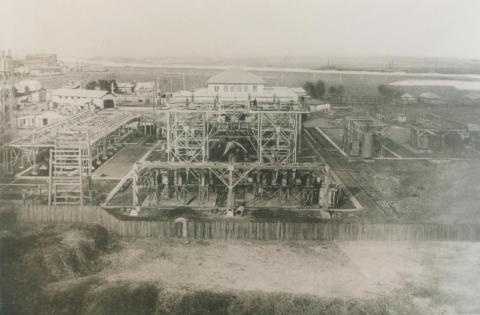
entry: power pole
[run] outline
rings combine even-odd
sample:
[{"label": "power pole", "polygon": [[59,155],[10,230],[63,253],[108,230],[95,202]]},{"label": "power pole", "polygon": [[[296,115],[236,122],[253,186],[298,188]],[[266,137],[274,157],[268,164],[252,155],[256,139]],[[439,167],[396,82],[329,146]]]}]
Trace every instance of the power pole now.
[{"label": "power pole", "polygon": [[10,123],[11,128],[15,128],[15,115],[14,117],[15,97],[14,88],[15,82],[13,60],[10,53],[6,54],[2,50],[0,58],[0,97],[1,113],[2,117],[0,117],[4,126],[6,126]]}]

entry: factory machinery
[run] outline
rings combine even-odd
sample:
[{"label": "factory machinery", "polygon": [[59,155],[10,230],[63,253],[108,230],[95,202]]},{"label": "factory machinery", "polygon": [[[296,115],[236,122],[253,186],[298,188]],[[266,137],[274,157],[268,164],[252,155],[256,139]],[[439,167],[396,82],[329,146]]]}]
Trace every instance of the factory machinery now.
[{"label": "factory machinery", "polygon": [[[340,197],[341,190],[331,179],[326,165],[319,163],[299,163],[298,156],[301,144],[302,124],[302,116],[308,112],[302,105],[296,105],[236,103],[191,104],[185,108],[165,109],[161,110],[166,123],[166,139],[160,141],[154,149],[135,164],[131,170],[110,193],[103,206],[155,207],[172,208],[189,206],[193,208],[224,209],[227,214],[240,214],[244,208],[280,207],[324,209],[336,207]],[[131,198],[125,199],[131,193]]]}]

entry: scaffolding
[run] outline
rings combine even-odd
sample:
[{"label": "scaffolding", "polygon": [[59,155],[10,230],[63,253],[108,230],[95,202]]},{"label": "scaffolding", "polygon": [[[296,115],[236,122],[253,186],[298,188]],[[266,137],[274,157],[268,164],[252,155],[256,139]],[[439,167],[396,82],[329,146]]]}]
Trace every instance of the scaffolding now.
[{"label": "scaffolding", "polygon": [[467,139],[469,135],[467,126],[458,122],[430,113],[423,112],[417,114],[414,124],[407,124],[410,128],[410,143],[416,148],[422,150],[433,150],[440,151],[446,149],[448,149],[456,151],[461,149],[465,139]]},{"label": "scaffolding", "polygon": [[14,140],[4,146],[4,169],[6,174],[27,178],[33,178],[43,177],[49,179],[49,204],[83,204],[83,188],[85,179],[89,179],[95,167],[101,164],[121,145],[122,141],[132,133],[135,128],[128,128],[129,124],[140,119],[141,115],[112,109],[98,112],[83,112],[51,125],[41,128],[29,135]]},{"label": "scaffolding", "polygon": [[107,159],[111,149],[132,133],[132,129],[126,126],[133,121],[139,120],[142,115],[116,110],[106,110],[98,112],[83,112],[37,130],[31,134],[16,139],[4,145],[4,167],[5,173],[11,175],[19,173],[22,175],[29,174],[36,177],[41,169],[48,174],[49,157],[48,153],[51,149],[59,147],[81,149],[84,163],[90,166],[87,170],[87,177],[91,172],[93,163]]},{"label": "scaffolding", "polygon": [[205,109],[172,109],[163,111],[167,116],[167,150],[170,162],[204,162],[210,160],[211,149],[215,144],[222,142],[239,145],[247,151],[255,155],[248,157],[252,160],[283,164],[288,163],[296,163],[299,146],[299,139],[301,131],[301,115],[307,113],[307,110],[287,108],[267,110],[260,107],[254,109],[233,103],[222,105],[218,109],[206,107]]},{"label": "scaffolding", "polygon": [[[181,206],[202,207],[207,209],[220,208],[232,213],[242,207],[275,207],[280,208],[287,206],[297,209],[299,205],[314,209],[336,207],[330,200],[337,200],[331,195],[338,192],[338,186],[334,186],[324,163],[298,163],[297,158],[300,146],[302,115],[309,112],[300,105],[236,103],[190,104],[184,108],[175,108],[160,110],[166,117],[166,139],[142,159],[136,163],[130,172],[118,183],[105,200],[104,206],[152,207],[175,208]],[[115,196],[123,194],[120,204],[116,203]],[[131,193],[131,201],[126,201],[125,193]]]}]

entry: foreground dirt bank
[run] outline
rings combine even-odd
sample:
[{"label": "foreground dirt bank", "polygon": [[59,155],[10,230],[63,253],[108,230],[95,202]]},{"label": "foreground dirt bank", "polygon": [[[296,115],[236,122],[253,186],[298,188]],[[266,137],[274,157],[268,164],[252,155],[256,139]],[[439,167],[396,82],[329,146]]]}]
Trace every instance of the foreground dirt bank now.
[{"label": "foreground dirt bank", "polygon": [[29,231],[18,232],[4,231],[1,238],[1,306],[4,314],[258,314],[431,314],[480,313],[480,303],[476,296],[480,289],[480,244],[474,243],[422,242],[418,243],[396,242],[206,242],[164,241],[149,239],[132,239],[112,242],[102,228],[94,226],[56,226],[28,227]]}]

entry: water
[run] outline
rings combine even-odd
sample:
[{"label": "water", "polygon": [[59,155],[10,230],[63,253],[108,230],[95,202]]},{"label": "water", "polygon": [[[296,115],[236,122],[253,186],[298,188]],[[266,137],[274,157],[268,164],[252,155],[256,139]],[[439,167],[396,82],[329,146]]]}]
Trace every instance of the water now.
[{"label": "water", "polygon": [[[372,71],[340,70],[318,70],[306,68],[278,67],[240,67],[248,71],[271,72],[300,73],[323,74],[367,75],[386,76],[403,76],[426,78],[435,78],[476,80],[480,80],[480,74],[454,74],[432,73],[414,73],[399,71],[394,72]],[[214,70],[225,70],[233,67],[236,65],[217,66],[219,65],[204,65],[182,64],[157,64],[147,63],[113,62],[106,60],[83,60],[80,62],[87,64],[101,65],[105,67],[123,67],[127,66],[134,67],[160,68],[171,69],[191,69]]]},{"label": "water", "polygon": [[435,80],[431,79],[427,80],[414,79],[410,80],[401,80],[389,84],[399,86],[445,86],[453,87],[459,90],[471,90],[480,91],[480,81],[473,81],[451,80]]}]

